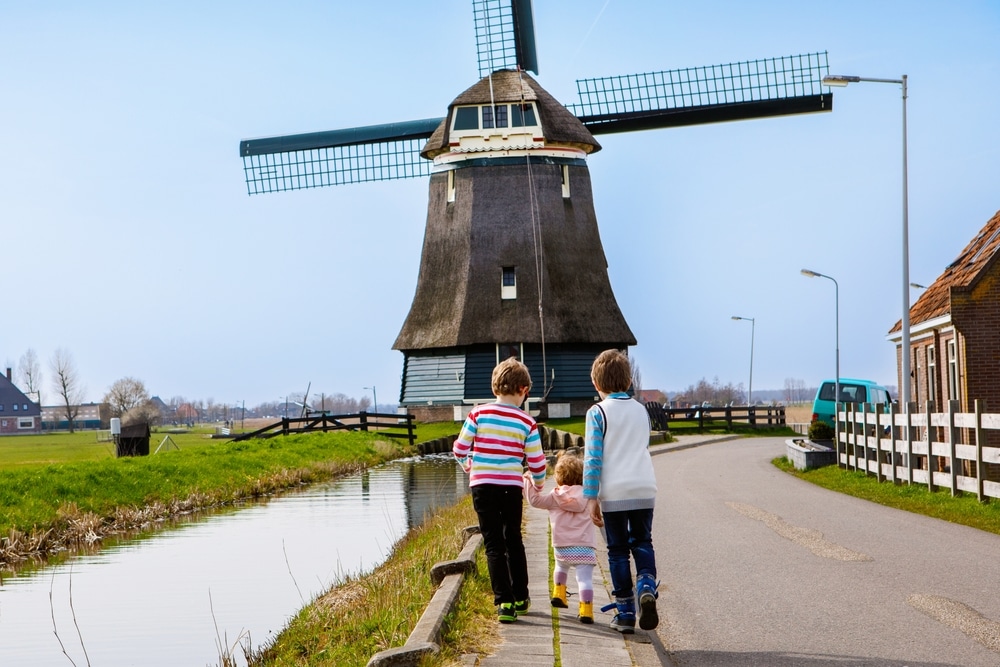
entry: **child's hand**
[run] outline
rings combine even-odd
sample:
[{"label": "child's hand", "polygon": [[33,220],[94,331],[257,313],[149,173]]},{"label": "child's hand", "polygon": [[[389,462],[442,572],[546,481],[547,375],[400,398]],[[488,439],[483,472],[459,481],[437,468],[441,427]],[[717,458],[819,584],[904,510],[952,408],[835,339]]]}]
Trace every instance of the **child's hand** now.
[{"label": "child's hand", "polygon": [[588,508],[593,524],[598,527],[603,527],[604,525],[603,517],[601,511],[599,501],[593,498],[588,500]]},{"label": "child's hand", "polygon": [[471,457],[467,457],[461,461],[461,466],[465,473],[469,473],[472,466],[472,462]]}]

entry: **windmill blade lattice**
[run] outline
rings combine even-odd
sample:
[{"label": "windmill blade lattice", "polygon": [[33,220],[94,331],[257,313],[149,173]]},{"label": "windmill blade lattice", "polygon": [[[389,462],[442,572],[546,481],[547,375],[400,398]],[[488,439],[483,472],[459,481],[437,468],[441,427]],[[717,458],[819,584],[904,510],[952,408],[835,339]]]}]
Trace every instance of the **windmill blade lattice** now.
[{"label": "windmill blade lattice", "polygon": [[822,77],[828,73],[827,53],[817,53],[630,75],[577,80],[579,102],[566,106],[595,134],[619,132],[832,110],[832,94],[823,92]]},{"label": "windmill blade lattice", "polygon": [[473,7],[479,74],[481,78],[495,71],[505,69],[520,69],[538,73],[531,3],[530,0],[473,0]]},{"label": "windmill blade lattice", "polygon": [[240,145],[248,194],[258,194],[327,186],[428,176],[432,164],[418,156],[423,144],[443,119],[435,118],[406,122],[242,141]]}]

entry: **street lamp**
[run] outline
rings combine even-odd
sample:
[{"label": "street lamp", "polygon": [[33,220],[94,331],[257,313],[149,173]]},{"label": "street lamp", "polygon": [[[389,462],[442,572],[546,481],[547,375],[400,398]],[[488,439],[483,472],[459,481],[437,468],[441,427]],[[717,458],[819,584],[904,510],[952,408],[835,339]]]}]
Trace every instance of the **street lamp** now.
[{"label": "street lamp", "polygon": [[377,413],[377,404],[376,389],[374,385],[370,387],[362,387],[366,390],[371,390],[373,394],[373,412]]},{"label": "street lamp", "polygon": [[[840,398],[839,383],[840,372],[839,367],[839,286],[836,280],[830,276],[806,269],[802,269],[801,273],[806,276],[811,277],[821,277],[831,280],[835,286],[835,333],[836,355],[835,395],[834,403],[839,403]],[[835,424],[839,424],[839,420],[835,420]]]},{"label": "street lamp", "polygon": [[868,78],[857,76],[828,75],[822,78],[823,85],[843,87],[856,82],[869,82],[899,84],[902,89],[902,288],[901,349],[902,371],[900,396],[904,405],[908,405],[911,398],[910,391],[910,312],[908,241],[908,196],[907,173],[907,125],[906,121],[907,75],[902,75],[901,79]]},{"label": "street lamp", "polygon": [[732,320],[737,321],[742,320],[751,322],[751,340],[750,363],[749,385],[747,403],[749,408],[752,404],[752,384],[753,362],[754,340],[755,319],[737,316],[732,316]]}]

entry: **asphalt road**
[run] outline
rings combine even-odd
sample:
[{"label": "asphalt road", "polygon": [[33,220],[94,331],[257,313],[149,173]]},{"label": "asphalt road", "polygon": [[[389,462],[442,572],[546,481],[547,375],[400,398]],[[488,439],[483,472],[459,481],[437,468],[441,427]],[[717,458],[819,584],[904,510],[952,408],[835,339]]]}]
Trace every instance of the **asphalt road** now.
[{"label": "asphalt road", "polygon": [[653,456],[659,487],[653,536],[659,571],[661,624],[652,638],[640,632],[628,643],[640,667],[764,666],[771,667],[840,667],[851,665],[890,667],[998,667],[1000,658],[1000,536],[892,509],[822,489],[777,470],[769,461],[785,453],[785,438],[732,440]]}]

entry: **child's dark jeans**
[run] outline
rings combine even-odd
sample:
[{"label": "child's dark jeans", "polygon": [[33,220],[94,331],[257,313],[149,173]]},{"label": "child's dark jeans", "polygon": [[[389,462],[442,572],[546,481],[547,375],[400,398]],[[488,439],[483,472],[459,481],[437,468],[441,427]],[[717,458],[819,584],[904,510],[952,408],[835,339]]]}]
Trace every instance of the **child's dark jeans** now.
[{"label": "child's dark jeans", "polygon": [[629,555],[635,560],[636,575],[648,574],[656,578],[656,567],[651,535],[653,513],[652,509],[603,512],[609,559],[609,566],[614,596],[624,598],[633,596],[633,582]]},{"label": "child's dark jeans", "polygon": [[528,599],[528,580],[527,561],[521,531],[522,522],[523,492],[522,487],[486,484],[473,486],[470,490],[475,510],[478,516],[494,598],[494,604],[511,603]]}]

